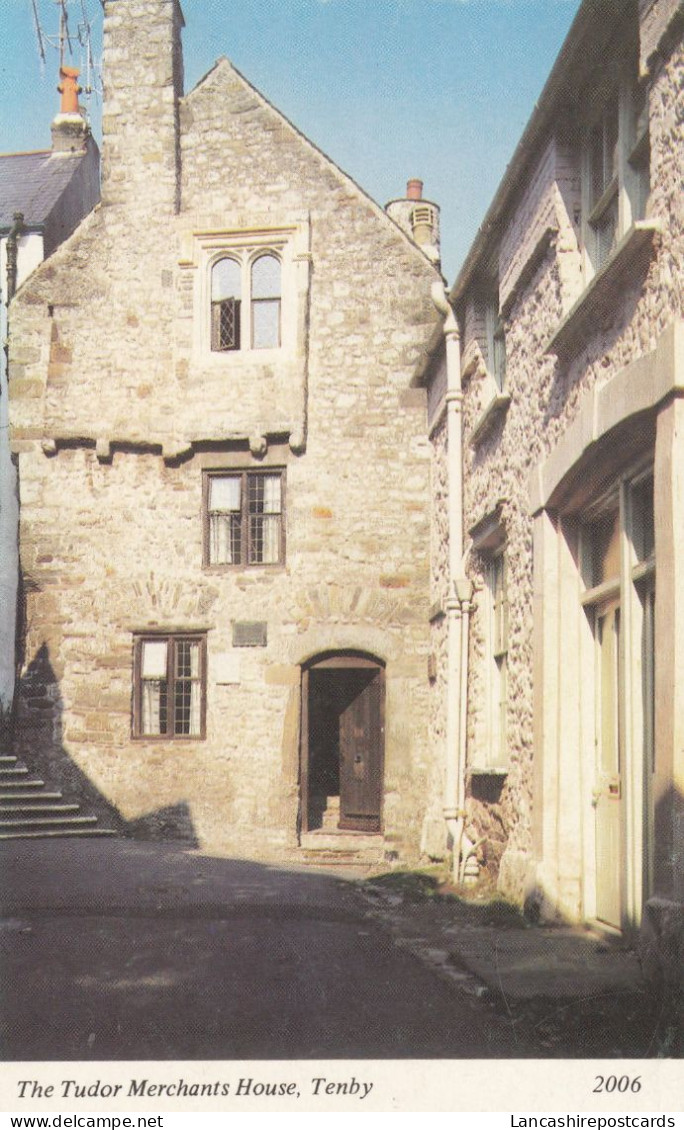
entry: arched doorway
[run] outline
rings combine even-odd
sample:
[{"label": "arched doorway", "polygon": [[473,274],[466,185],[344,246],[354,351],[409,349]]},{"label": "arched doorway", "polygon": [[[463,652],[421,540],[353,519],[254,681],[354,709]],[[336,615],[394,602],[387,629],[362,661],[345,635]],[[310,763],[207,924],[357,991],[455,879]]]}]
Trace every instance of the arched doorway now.
[{"label": "arched doorway", "polygon": [[380,661],[366,654],[345,651],[317,656],[302,669],[302,713],[300,779],[300,820],[302,832],[347,830],[363,832],[380,832],[382,823],[383,763],[384,753],[384,666]]}]

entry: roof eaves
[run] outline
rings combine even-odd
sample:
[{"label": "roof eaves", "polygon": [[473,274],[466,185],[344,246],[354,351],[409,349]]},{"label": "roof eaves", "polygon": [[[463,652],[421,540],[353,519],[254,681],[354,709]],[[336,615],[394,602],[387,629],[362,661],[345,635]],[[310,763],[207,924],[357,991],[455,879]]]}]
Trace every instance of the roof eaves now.
[{"label": "roof eaves", "polygon": [[0,159],[21,158],[35,156],[48,156],[52,153],[51,149],[36,149],[38,150],[0,152]]},{"label": "roof eaves", "polygon": [[[36,222],[24,223],[22,224],[22,229],[21,234],[43,234],[45,229],[45,222]],[[5,237],[12,229],[13,225],[4,224],[0,224],[0,237]]]}]

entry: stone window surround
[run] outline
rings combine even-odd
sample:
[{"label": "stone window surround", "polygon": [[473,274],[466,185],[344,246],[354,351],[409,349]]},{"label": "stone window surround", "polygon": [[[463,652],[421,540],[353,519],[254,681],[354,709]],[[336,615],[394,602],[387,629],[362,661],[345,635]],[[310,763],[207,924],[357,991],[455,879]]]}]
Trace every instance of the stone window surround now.
[{"label": "stone window surround", "polygon": [[[204,741],[206,737],[207,681],[207,629],[170,629],[150,627],[132,631],[133,639],[133,659],[132,672],[133,684],[131,730],[131,738],[136,741],[155,742]],[[170,725],[169,732],[158,734],[142,732],[142,661],[143,647],[146,642],[165,642],[167,646],[167,663],[169,691],[168,697],[172,701],[175,678],[171,671],[175,655],[175,647],[178,642],[187,642],[199,645],[199,682],[200,688],[199,721],[199,733],[193,734],[172,732],[172,717],[173,706],[169,705]]]},{"label": "stone window surround", "polygon": [[[594,645],[582,597],[584,590],[579,568],[581,545],[573,547],[578,535],[578,515],[587,514],[587,482],[593,461],[593,483],[620,483],[623,495],[636,475],[650,470],[655,442],[656,495],[666,522],[664,560],[668,564],[668,525],[672,520],[667,483],[657,475],[674,475],[670,433],[674,409],[684,393],[684,322],[676,321],[661,334],[654,349],[584,395],[575,419],[554,449],[530,477],[530,511],[534,516],[535,599],[534,644],[538,689],[535,699],[535,747],[540,753],[536,760],[535,809],[540,815],[535,828],[535,850],[538,860],[538,880],[560,912],[572,919],[592,919],[596,895],[591,866],[594,852],[590,823],[580,817],[592,810],[591,767],[579,770],[580,742],[578,724],[589,734],[594,722],[593,698],[575,702],[572,694],[560,693],[558,680],[560,607],[565,609],[563,633],[565,684],[579,697],[594,658]],[[643,832],[633,822],[627,865],[626,922],[637,922],[649,888],[642,890]],[[672,724],[666,711],[658,721],[656,712],[656,773],[667,792],[669,746]],[[676,644],[678,619],[662,611],[655,614],[659,653],[668,656]],[[656,671],[656,703],[671,695],[667,662]],[[647,584],[656,564],[651,560],[623,582],[630,594],[635,583]],[[666,608],[673,581],[666,568],[659,583]],[[622,426],[630,426],[635,445],[612,442]],[[631,753],[633,791],[642,777],[636,751]],[[655,858],[667,851],[667,834],[663,845],[656,826]],[[639,612],[639,603],[631,594],[627,601],[631,618]],[[639,622],[626,629],[626,638],[636,639]],[[567,668],[574,655],[581,656],[576,674]],[[567,613],[574,596],[577,613],[574,618]],[[642,658],[635,654],[629,662],[635,670]],[[548,601],[549,591],[561,596]],[[593,506],[599,504],[595,493],[591,495]],[[557,782],[564,781],[562,797]],[[638,694],[629,699],[639,705]]]},{"label": "stone window surround", "polygon": [[[283,226],[230,229],[195,230],[184,235],[180,266],[182,270],[195,270],[193,301],[193,356],[203,364],[228,370],[246,364],[267,363],[296,355],[298,335],[298,293],[297,260],[308,256],[309,240],[308,221]],[[251,266],[263,254],[272,254],[281,262],[281,344],[277,347],[253,349],[249,347],[252,332],[247,328],[247,336],[239,350],[216,351],[211,349],[211,274],[213,266],[222,258],[232,258],[240,263],[242,272],[243,327],[251,320]]]},{"label": "stone window surround", "polygon": [[595,274],[558,325],[544,348],[545,354],[552,354],[563,360],[571,357],[585,343],[587,334],[595,330],[597,317],[612,310],[625,285],[632,282],[638,270],[646,270],[652,254],[658,247],[662,226],[659,220],[635,221],[624,235],[599,271]]},{"label": "stone window surround", "polygon": [[470,530],[473,550],[480,556],[484,581],[482,588],[482,600],[478,602],[482,622],[485,650],[485,695],[484,718],[479,730],[468,770],[470,776],[506,777],[508,770],[508,759],[506,751],[506,728],[505,723],[507,684],[508,622],[506,532],[502,519],[503,501]]},{"label": "stone window surround", "polygon": [[[626,843],[619,865],[623,873],[624,893],[620,923],[610,924],[615,929],[629,929],[639,922],[652,873],[653,841],[649,818],[650,784],[645,783],[644,759],[653,755],[644,746],[647,723],[641,694],[636,691],[644,670],[642,637],[648,598],[637,595],[644,585],[652,592],[655,573],[655,557],[639,566],[633,554],[635,531],[630,500],[634,488],[653,471],[653,451],[647,448],[640,458],[621,469],[603,495],[588,507],[574,513],[572,497],[564,502],[571,512],[564,511],[553,520],[555,569],[541,580],[548,645],[543,654],[543,684],[555,683],[555,693],[549,693],[546,709],[552,709],[556,694],[561,705],[553,729],[548,730],[539,764],[550,783],[556,773],[565,781],[559,798],[560,812],[544,812],[544,821],[552,821],[545,834],[547,844],[553,839],[560,853],[560,871],[567,877],[575,871],[581,919],[611,929],[599,920],[598,826],[594,818],[601,776],[595,758],[601,729],[601,650],[598,634],[601,612],[617,600],[621,615],[621,636],[616,705],[620,720],[620,793],[625,795],[622,819]],[[588,524],[611,506],[619,510],[620,568],[616,578],[589,589],[583,567],[586,560]],[[555,624],[554,644],[548,631]],[[535,634],[538,640],[541,624],[535,623]],[[540,694],[535,710],[542,710]],[[574,841],[570,850],[567,836]]]},{"label": "stone window surround", "polygon": [[632,362],[603,384],[596,384],[584,396],[574,419],[557,445],[532,471],[529,481],[530,513],[534,515],[552,505],[563,481],[603,436],[631,417],[652,412],[671,395],[684,393],[684,321],[679,320],[672,323],[661,335],[654,350]]},{"label": "stone window surround", "polygon": [[483,405],[475,421],[469,439],[471,445],[476,446],[502,413],[507,411],[511,398],[506,389],[506,370],[505,339],[506,335],[505,312],[499,308],[499,291],[498,282],[479,288],[472,301],[479,310],[478,322],[484,335],[481,339],[476,333],[466,345],[463,354],[462,381],[467,381],[479,368],[482,381],[482,397]]}]

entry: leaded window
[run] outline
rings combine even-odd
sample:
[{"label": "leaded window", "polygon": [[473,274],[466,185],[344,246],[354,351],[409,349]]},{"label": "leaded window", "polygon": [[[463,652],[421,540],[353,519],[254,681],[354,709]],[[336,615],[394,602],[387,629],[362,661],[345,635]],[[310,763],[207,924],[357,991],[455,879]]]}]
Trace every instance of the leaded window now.
[{"label": "leaded window", "polygon": [[221,258],[213,265],[211,275],[211,351],[226,351],[239,350],[241,343],[241,265],[233,258]]},{"label": "leaded window", "polygon": [[175,635],[138,637],[135,642],[134,673],[134,705],[133,728],[134,736],[153,738],[200,738],[204,736],[204,726],[206,687],[206,652],[204,636]]},{"label": "leaded window", "polygon": [[205,491],[206,516],[205,521],[205,559],[208,565],[276,565],[284,560],[283,491],[283,471],[236,472],[211,472],[206,476]]},{"label": "leaded window", "polygon": [[210,277],[211,309],[210,339],[212,352],[224,352],[279,348],[282,340],[281,314],[282,310],[282,266],[280,258],[271,251],[259,253],[253,258],[246,249],[216,259],[212,266]]},{"label": "leaded window", "polygon": [[256,349],[279,347],[281,338],[280,322],[281,314],[281,264],[276,256],[270,254],[261,255],[253,262],[251,270],[252,336],[252,347]]}]

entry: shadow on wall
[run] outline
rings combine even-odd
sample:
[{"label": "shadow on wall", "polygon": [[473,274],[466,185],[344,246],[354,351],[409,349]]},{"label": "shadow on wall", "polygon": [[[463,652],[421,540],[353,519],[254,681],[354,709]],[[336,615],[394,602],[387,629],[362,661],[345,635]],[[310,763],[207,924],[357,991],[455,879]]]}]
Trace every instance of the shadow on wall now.
[{"label": "shadow on wall", "polygon": [[[66,802],[79,802],[84,815],[97,815],[99,826],[138,840],[172,840],[194,848],[199,847],[188,804],[182,802],[176,805],[159,809],[133,821],[126,821],[115,806],[110,802],[70,756],[63,743],[63,702],[57,677],[51,661],[48,645],[44,642],[19,679],[17,684],[13,747],[15,753],[32,774],[37,774],[51,789],[60,789]],[[112,758],[119,754],[112,748]]]},{"label": "shadow on wall", "polygon": [[646,901],[639,936],[639,953],[645,975],[653,983],[659,984],[665,993],[678,1001],[684,1030],[684,905],[683,893],[684,857],[684,794],[674,786],[666,790],[655,806],[654,827],[659,829],[655,861],[655,893]]}]

